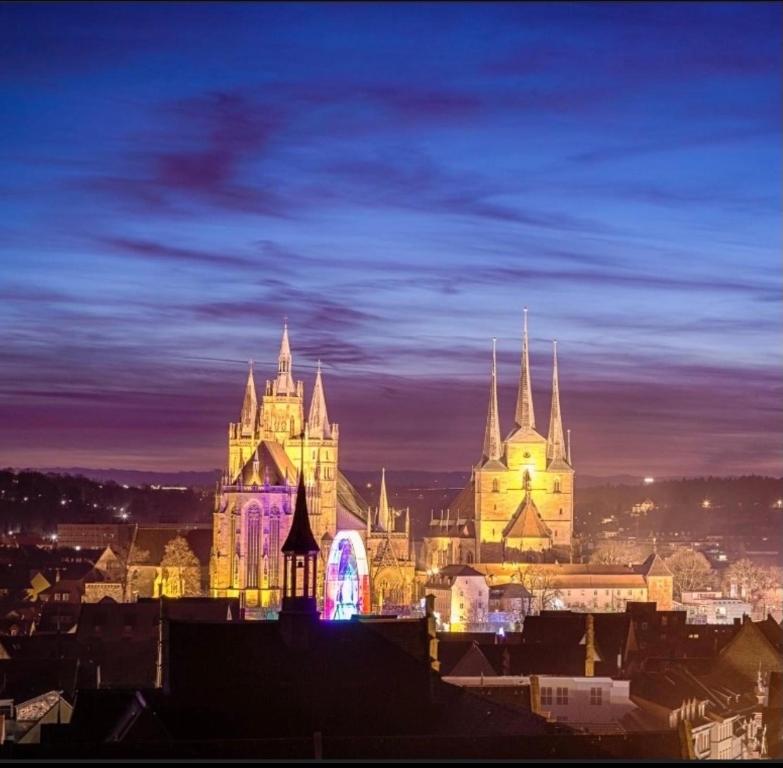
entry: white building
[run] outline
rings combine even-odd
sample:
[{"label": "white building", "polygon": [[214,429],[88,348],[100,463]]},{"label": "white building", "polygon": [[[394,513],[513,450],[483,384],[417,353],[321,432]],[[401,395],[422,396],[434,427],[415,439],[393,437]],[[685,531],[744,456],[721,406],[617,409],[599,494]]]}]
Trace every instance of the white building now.
[{"label": "white building", "polygon": [[483,626],[487,621],[489,605],[489,589],[484,575],[468,565],[453,564],[433,571],[425,585],[425,592],[435,597],[435,613],[441,628],[452,631],[462,631]]},{"label": "white building", "polygon": [[675,605],[675,608],[687,611],[687,622],[691,624],[733,624],[735,619],[742,620],[743,615],[752,616],[752,604],[738,598],[724,597],[721,592],[713,591],[707,592],[683,592],[680,603]]}]

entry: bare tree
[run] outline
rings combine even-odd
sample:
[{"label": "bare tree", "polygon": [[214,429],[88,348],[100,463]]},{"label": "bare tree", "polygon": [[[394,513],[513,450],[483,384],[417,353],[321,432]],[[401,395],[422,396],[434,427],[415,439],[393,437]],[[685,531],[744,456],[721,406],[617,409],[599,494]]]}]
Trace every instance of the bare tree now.
[{"label": "bare tree", "polygon": [[736,593],[743,598],[755,604],[762,599],[767,591],[773,589],[781,583],[781,568],[760,566],[747,558],[743,558],[730,565],[725,574],[723,581],[724,589],[732,594]]},{"label": "bare tree", "polygon": [[555,583],[554,577],[550,569],[544,564],[532,564],[518,569],[519,582],[533,595],[528,608],[528,613],[536,612],[555,608],[557,600],[561,594]]},{"label": "bare tree", "polygon": [[698,551],[688,548],[684,548],[676,551],[665,561],[673,576],[674,596],[680,599],[682,592],[694,591],[712,588],[715,578],[715,574],[706,557]]},{"label": "bare tree", "polygon": [[593,552],[590,558],[590,562],[598,564],[616,564],[627,565],[633,563],[639,563],[644,561],[651,551],[650,547],[638,544],[610,539],[600,544]]}]

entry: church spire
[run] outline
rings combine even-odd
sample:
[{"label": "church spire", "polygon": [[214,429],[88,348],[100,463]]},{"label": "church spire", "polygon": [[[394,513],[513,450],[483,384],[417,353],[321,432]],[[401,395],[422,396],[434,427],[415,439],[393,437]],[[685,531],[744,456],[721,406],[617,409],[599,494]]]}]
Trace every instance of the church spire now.
[{"label": "church spire", "polygon": [[530,372],[528,330],[528,309],[524,306],[524,318],[523,341],[520,376],[519,380],[518,393],[515,416],[515,423],[521,430],[535,430],[535,416],[533,404]]},{"label": "church spire", "polygon": [[275,394],[279,395],[284,394],[295,394],[296,390],[292,375],[292,358],[288,334],[287,319],[284,322],[283,334],[278,359],[278,370],[275,385]]},{"label": "church spire", "polygon": [[552,398],[549,429],[547,444],[547,458],[552,461],[557,460],[566,461],[566,451],[560,406],[557,351],[557,341],[553,341],[553,371]]},{"label": "church spire", "polygon": [[385,468],[382,468],[382,475],[380,488],[379,505],[379,513],[378,511],[379,522],[385,531],[392,531],[392,521],[393,517],[389,506],[385,480]]},{"label": "church spire", "polygon": [[240,417],[241,431],[243,435],[252,434],[255,429],[258,408],[256,392],[253,373],[253,360],[249,361],[249,369],[244,398]]},{"label": "church spire", "polygon": [[490,395],[484,441],[483,450],[483,458],[486,460],[500,460],[502,447],[501,443],[498,408],[497,385],[496,344],[496,340],[493,336],[492,366],[491,373]]},{"label": "church spire", "polygon": [[318,363],[315,383],[311,400],[308,422],[308,426],[309,436],[318,439],[329,438],[331,434],[331,430],[328,418],[322,379],[321,368],[321,364],[319,359]]}]

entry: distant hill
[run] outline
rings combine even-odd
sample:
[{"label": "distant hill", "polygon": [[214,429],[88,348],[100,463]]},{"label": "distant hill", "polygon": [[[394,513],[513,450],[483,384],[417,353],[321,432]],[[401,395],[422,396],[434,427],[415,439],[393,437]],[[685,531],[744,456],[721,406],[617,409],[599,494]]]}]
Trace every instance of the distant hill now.
[{"label": "distant hill", "polygon": [[[119,469],[96,469],[80,467],[52,467],[23,470],[36,472],[75,476],[80,476],[101,482],[110,481],[133,486],[155,485],[168,485],[212,488],[220,475],[220,469],[206,470],[167,472]],[[453,471],[387,470],[387,483],[409,487],[434,488],[463,487],[470,477],[470,471]],[[643,478],[630,475],[620,475],[603,477],[591,476],[576,475],[577,488],[585,488],[603,485],[632,485],[641,483]],[[367,484],[376,485],[380,482],[380,471],[375,471],[344,469],[344,474],[359,488],[365,488]]]},{"label": "distant hill", "polygon": [[[48,472],[0,470],[0,529],[51,533],[59,522],[120,522],[123,511],[134,522],[208,522],[214,501],[214,484],[219,471],[167,473],[124,470],[72,468]],[[695,536],[717,532],[730,535],[780,530],[783,512],[776,504],[783,496],[783,479],[752,476],[733,478],[656,479],[650,486],[631,476],[577,478],[575,502],[575,528],[580,533],[595,534],[610,528],[623,535],[648,535],[670,531],[691,531]],[[428,529],[431,515],[446,515],[457,493],[469,481],[469,473],[390,470],[386,476],[390,503],[398,509],[410,508],[413,533],[418,538]],[[346,470],[346,474],[370,507],[378,506],[380,475],[377,471]],[[631,515],[633,506],[649,499],[655,508],[642,517]]]},{"label": "distant hill", "polygon": [[95,469],[79,467],[55,467],[27,470],[28,471],[74,476],[80,476],[101,482],[108,481],[135,486],[156,485],[200,487],[214,488],[215,482],[220,478],[220,470],[216,469],[210,470],[166,472],[118,469]]}]

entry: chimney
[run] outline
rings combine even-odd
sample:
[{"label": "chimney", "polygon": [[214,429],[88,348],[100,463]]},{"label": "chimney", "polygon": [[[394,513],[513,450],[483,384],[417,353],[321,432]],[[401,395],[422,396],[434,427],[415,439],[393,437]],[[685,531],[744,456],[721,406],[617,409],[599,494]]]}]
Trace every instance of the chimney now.
[{"label": "chimney", "polygon": [[592,614],[587,614],[586,619],[586,626],[585,637],[586,641],[585,652],[585,677],[593,677],[595,673],[595,662],[596,654],[594,636],[594,618]]}]

